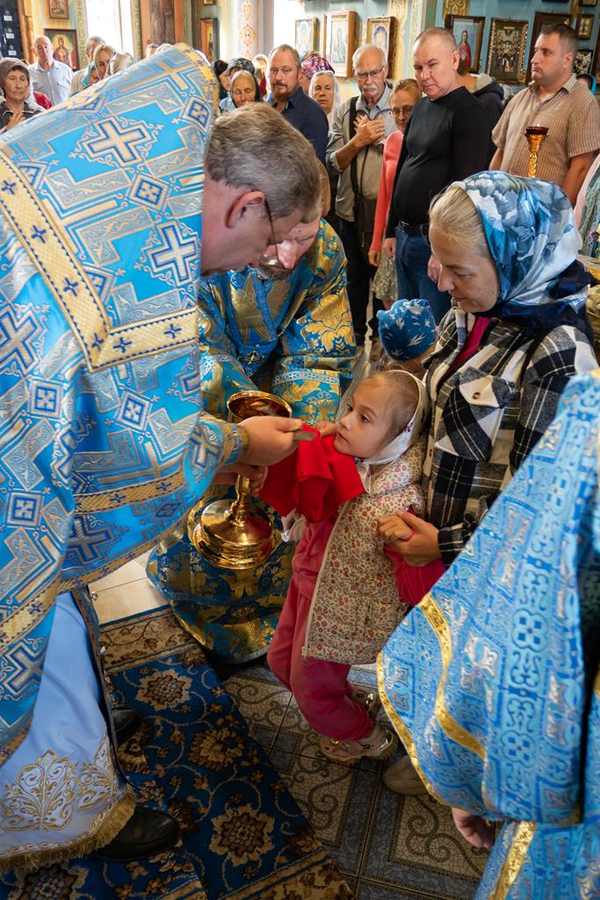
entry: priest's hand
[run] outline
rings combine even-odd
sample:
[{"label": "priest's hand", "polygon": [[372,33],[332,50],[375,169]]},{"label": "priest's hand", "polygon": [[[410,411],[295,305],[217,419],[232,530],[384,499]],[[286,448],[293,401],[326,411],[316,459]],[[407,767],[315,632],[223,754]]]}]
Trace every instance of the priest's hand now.
[{"label": "priest's hand", "polygon": [[455,825],[460,834],[471,844],[477,848],[484,848],[491,851],[494,839],[494,827],[481,816],[475,815],[461,809],[453,807],[451,811]]},{"label": "priest's hand", "polygon": [[402,512],[397,515],[414,533],[409,539],[397,543],[394,547],[402,556],[407,564],[416,567],[421,567],[436,559],[441,558],[438,539],[438,529],[430,523],[407,512]]},{"label": "priest's hand", "polygon": [[275,464],[292,453],[296,447],[295,433],[300,432],[302,427],[302,421],[298,419],[264,416],[256,416],[244,420],[238,425],[245,430],[249,438],[249,444],[240,456],[239,462],[255,466],[267,466]]},{"label": "priest's hand", "polygon": [[251,493],[257,495],[260,491],[266,478],[268,470],[266,466],[255,466],[244,463],[236,462],[223,467],[217,472],[212,483],[228,485],[236,483],[238,475],[245,477],[249,480],[250,484]]}]

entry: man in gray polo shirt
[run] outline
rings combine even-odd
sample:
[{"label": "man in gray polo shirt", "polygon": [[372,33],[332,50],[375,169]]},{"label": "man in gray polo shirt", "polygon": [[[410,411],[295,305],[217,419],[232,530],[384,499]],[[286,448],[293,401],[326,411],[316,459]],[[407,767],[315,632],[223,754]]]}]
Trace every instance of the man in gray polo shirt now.
[{"label": "man in gray polo shirt", "polygon": [[52,45],[48,37],[43,35],[36,37],[34,43],[34,49],[37,59],[35,63],[30,66],[31,81],[33,89],[46,95],[53,105],[63,102],[69,95],[72,76],[72,70],[69,66],[54,59]]},{"label": "man in gray polo shirt", "polygon": [[[327,163],[332,172],[340,172],[335,208],[340,221],[339,231],[348,261],[348,293],[357,345],[364,345],[367,327],[366,318],[370,281],[376,270],[368,261],[368,252],[372,238],[375,209],[382,167],[384,139],[395,129],[389,102],[391,90],[386,81],[388,69],[385,53],[375,45],[364,45],[354,53],[353,67],[360,94],[343,103],[336,114],[330,134],[327,149]],[[381,303],[374,298],[374,317]],[[372,333],[378,333],[371,320]]]}]

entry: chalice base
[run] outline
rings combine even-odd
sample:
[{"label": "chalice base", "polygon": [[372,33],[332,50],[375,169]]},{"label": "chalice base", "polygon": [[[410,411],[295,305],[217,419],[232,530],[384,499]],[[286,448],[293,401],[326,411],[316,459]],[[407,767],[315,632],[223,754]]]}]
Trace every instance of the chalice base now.
[{"label": "chalice base", "polygon": [[244,570],[255,568],[267,560],[274,548],[273,529],[268,516],[259,510],[244,510],[243,516],[238,519],[234,516],[231,500],[221,500],[212,503],[205,508],[200,521],[195,527],[192,536],[192,542],[202,555],[214,566],[225,569]]}]

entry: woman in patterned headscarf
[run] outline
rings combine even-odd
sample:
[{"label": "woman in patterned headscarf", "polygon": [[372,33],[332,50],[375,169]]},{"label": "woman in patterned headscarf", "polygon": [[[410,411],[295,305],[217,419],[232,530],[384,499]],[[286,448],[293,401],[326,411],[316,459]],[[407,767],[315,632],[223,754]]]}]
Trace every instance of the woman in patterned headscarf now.
[{"label": "woman in patterned headscarf", "polygon": [[[411,540],[394,542],[410,570],[418,569],[425,593],[464,547],[490,506],[541,437],[555,415],[560,396],[571,376],[596,368],[585,304],[590,278],[576,258],[581,243],[569,201],[554,183],[496,172],[484,172],[455,183],[435,200],[430,210],[430,237],[433,253],[441,264],[440,285],[453,296],[454,306],[443,320],[425,380],[433,411],[422,482],[426,500],[425,520],[406,514],[383,523],[384,538],[412,530]],[[418,793],[425,790],[405,757],[386,772],[386,782],[393,789]]]}]

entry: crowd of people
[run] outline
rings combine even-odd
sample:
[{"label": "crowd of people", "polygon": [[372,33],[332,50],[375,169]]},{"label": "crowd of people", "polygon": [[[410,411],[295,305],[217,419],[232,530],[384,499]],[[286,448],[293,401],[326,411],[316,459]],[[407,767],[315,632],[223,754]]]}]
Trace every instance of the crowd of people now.
[{"label": "crowd of people", "polygon": [[[137,803],[117,764],[116,749],[136,712],[113,713],[103,690],[95,613],[87,584],[149,548],[148,575],[215,664],[246,662],[266,654],[271,671],[294,695],[325,757],[342,764],[387,756],[399,736],[407,752],[383,773],[387,788],[402,794],[427,793],[452,807],[456,826],[468,842],[492,850],[477,897],[588,899],[600,893],[600,638],[597,360],[588,306],[593,277],[578,258],[584,239],[598,250],[600,111],[590,85],[573,75],[577,33],[565,24],[543,27],[534,47],[531,83],[513,98],[487,73],[470,73],[470,55],[446,28],[429,28],[413,47],[414,76],[392,84],[385,53],[374,44],[360,46],[352,60],[357,92],[343,101],[331,63],[282,43],[267,55],[213,63],[185,47],[151,46],[139,66],[95,36],[86,44],[87,66],[78,73],[54,58],[48,37],[35,39],[36,62],[0,61],[0,265],[1,379],[0,438],[6,524],[0,537],[0,611],[6,626],[0,681],[0,871],[90,853],[127,863],[174,846],[180,834],[172,818]],[[213,565],[190,540],[208,502],[231,494],[236,476],[247,476],[259,506],[278,524],[275,549],[266,561],[244,572]],[[59,819],[19,805],[15,784],[64,758],[69,807]],[[266,390],[288,403],[292,418],[253,417],[237,425],[227,422],[227,400],[240,389]],[[351,684],[351,666],[378,662],[379,695]],[[547,126],[534,178],[528,177],[527,124]],[[356,360],[369,342],[372,372],[357,383]],[[102,775],[102,790],[90,792],[83,774],[92,764]],[[62,102],[100,82],[84,101]],[[12,685],[15,659],[21,660],[18,690]],[[376,717],[382,701],[389,721]]]}]

